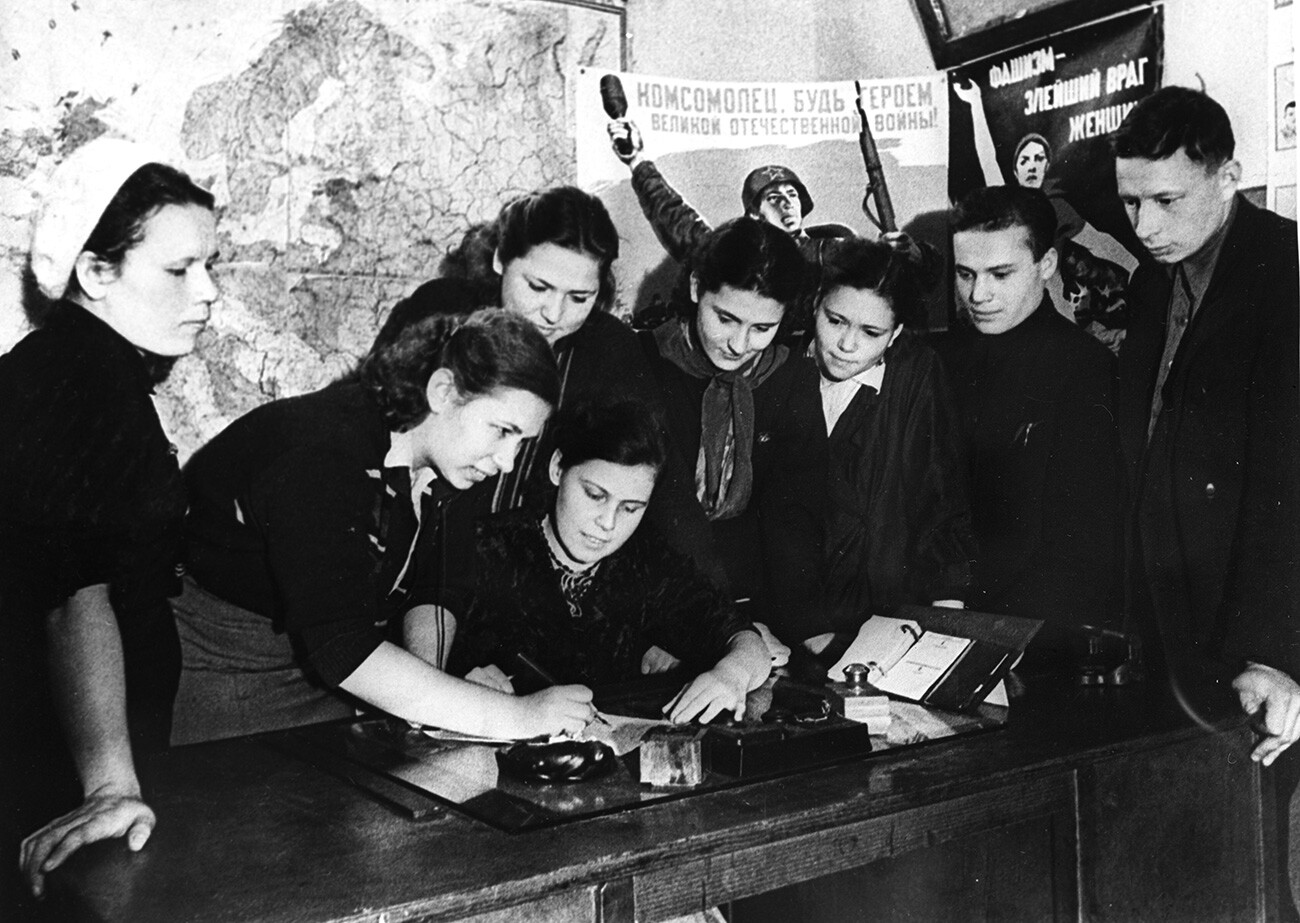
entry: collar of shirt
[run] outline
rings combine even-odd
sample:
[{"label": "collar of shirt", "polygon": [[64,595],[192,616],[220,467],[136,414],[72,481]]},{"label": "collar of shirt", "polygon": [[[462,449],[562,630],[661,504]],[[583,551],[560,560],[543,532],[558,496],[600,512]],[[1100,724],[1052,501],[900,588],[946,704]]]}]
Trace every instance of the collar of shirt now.
[{"label": "collar of shirt", "polygon": [[435,470],[428,466],[415,467],[413,464],[414,450],[411,431],[390,432],[390,446],[383,463],[385,468],[406,468],[410,473],[410,499],[418,522],[421,514],[421,497],[430,491],[431,485],[437,476]]},{"label": "collar of shirt", "polygon": [[1210,283],[1229,230],[1233,223],[1237,212],[1237,201],[1234,197],[1227,217],[1222,226],[1209,237],[1206,242],[1198,251],[1170,269],[1171,275],[1181,266],[1186,277],[1191,295],[1190,313],[1194,314],[1199,306]]},{"label": "collar of shirt", "polygon": [[822,377],[820,381],[820,392],[827,434],[830,434],[860,388],[869,387],[880,392],[885,370],[885,362],[882,361],[852,377],[838,382]]}]

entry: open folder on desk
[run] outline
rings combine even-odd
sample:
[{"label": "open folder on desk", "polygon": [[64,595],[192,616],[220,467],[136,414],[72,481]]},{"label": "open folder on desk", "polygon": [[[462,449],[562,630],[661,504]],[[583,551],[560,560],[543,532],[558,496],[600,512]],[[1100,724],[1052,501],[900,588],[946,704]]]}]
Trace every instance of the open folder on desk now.
[{"label": "open folder on desk", "polygon": [[959,711],[969,710],[984,702],[1006,675],[1042,624],[1040,620],[943,608],[904,606],[893,617],[873,616],[864,623],[843,656],[827,671],[828,679],[842,683],[846,665],[858,662],[869,667],[868,682],[882,692],[937,708]]}]

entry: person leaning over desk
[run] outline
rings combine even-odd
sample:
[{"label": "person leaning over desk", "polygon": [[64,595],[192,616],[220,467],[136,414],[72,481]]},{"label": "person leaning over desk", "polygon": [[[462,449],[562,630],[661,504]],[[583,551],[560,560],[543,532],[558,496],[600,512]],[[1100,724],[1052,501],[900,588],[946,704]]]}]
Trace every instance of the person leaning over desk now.
[{"label": "person leaning over desk", "polygon": [[688,296],[675,303],[676,317],[638,335],[662,390],[671,449],[682,453],[682,465],[694,474],[695,497],[712,527],[714,545],[726,568],[731,590],[740,598],[749,598],[756,620],[766,622],[815,598],[821,526],[815,476],[825,465],[815,432],[821,425],[815,390],[799,387],[803,380],[815,380],[816,370],[805,363],[791,362],[789,348],[774,341],[783,318],[800,293],[803,260],[789,235],[762,221],[739,217],[712,230],[692,259]]},{"label": "person leaning over desk", "polygon": [[894,245],[858,239],[836,240],[825,249],[823,290],[815,308],[811,359],[821,374],[804,385],[818,392],[824,425],[816,433],[825,441],[829,467],[818,493],[826,498],[820,605],[810,605],[772,626],[779,637],[835,660],[840,654],[827,646],[851,639],[864,619],[908,603],[961,607],[969,592],[975,548],[967,491],[964,451],[956,410],[939,358],[914,329],[924,321],[922,266],[905,240]]},{"label": "person leaning over desk", "polygon": [[472,603],[459,621],[448,671],[512,692],[507,672],[517,673],[522,654],[562,681],[604,686],[684,665],[693,677],[665,710],[674,722],[707,721],[724,712],[742,718],[747,694],[765,681],[772,667],[768,649],[750,624],[739,618],[724,594],[652,530],[639,529],[667,453],[661,422],[642,403],[627,400],[582,404],[562,410],[547,474],[557,490],[546,513],[518,510],[479,521]]},{"label": "person leaning over desk", "polygon": [[385,624],[416,608],[455,607],[463,603],[446,592],[458,545],[446,536],[458,492],[512,467],[520,442],[537,434],[556,401],[559,385],[551,349],[532,324],[499,309],[460,318],[430,317],[408,327],[402,336],[366,358],[356,377],[304,396],[274,401],[245,414],[195,454],[184,471],[191,499],[187,523],[189,577],[176,609],[184,659],[172,741],[181,743],[256,732],[352,715],[358,701],[407,720],[485,736],[522,737],[578,730],[595,715],[589,690],[565,685],[518,698],[449,676],[386,639]]},{"label": "person leaning over desk", "polygon": [[95,139],[68,157],[55,171],[35,224],[29,265],[42,294],[53,302],[37,328],[0,360],[0,611],[4,615],[3,670],[3,846],[9,851],[0,897],[12,913],[30,910],[13,875],[19,837],[27,834],[19,861],[33,891],[42,893],[44,875],[86,842],[124,836],[133,851],[142,848],[156,821],[142,798],[132,752],[166,746],[180,658],[169,598],[177,592],[185,500],[178,463],[151,398],[176,358],[192,351],[219,294],[211,275],[216,237],[212,195],[140,146],[118,139]]}]

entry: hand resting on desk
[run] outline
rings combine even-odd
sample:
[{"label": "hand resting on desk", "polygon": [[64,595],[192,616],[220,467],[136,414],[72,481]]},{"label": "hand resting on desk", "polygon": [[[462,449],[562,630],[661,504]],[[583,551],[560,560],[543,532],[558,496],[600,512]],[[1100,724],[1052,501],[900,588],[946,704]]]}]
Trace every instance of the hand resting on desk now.
[{"label": "hand resting on desk", "polygon": [[43,894],[45,874],[55,869],[77,849],[92,842],[125,836],[129,850],[139,851],[149,838],[156,822],[155,813],[139,798],[139,792],[119,793],[106,786],[90,794],[78,808],[52,821],[23,840],[20,851],[20,866],[35,895]]}]

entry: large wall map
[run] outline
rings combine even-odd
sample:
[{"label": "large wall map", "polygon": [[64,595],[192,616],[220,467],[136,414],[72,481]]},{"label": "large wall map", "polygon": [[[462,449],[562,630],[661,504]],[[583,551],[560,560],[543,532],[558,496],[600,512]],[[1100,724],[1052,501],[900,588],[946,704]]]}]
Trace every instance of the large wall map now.
[{"label": "large wall map", "polygon": [[434,273],[442,255],[469,223],[489,218],[511,195],[574,178],[571,77],[581,65],[619,69],[622,4],[574,4],[531,0],[336,0],[312,3],[185,0],[64,0],[13,5],[0,15],[0,343],[4,351],[27,331],[21,282],[32,217],[49,172],[70,150],[103,133],[148,141],[183,162],[218,198],[221,301],[196,353],[180,362],[159,395],[162,416],[185,457],[237,416],[266,400],[315,390],[349,368],[366,348],[391,304]]}]

